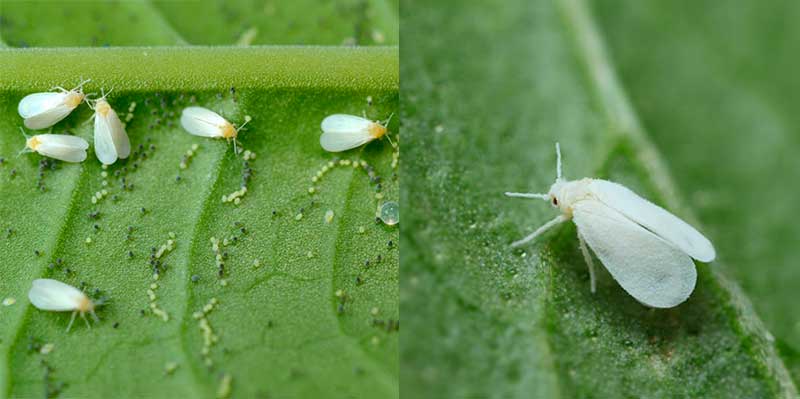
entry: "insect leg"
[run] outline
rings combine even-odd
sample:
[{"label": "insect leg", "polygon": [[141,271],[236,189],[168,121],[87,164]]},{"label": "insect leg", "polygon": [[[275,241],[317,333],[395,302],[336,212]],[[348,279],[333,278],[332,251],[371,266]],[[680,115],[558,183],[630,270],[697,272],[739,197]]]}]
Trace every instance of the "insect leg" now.
[{"label": "insect leg", "polygon": [[71,318],[66,331],[69,332],[72,326],[77,314],[77,311],[74,311],[72,314]]},{"label": "insect leg", "polygon": [[549,201],[549,196],[548,194],[536,193],[523,193],[509,192],[505,192],[504,194],[509,197],[519,198],[534,199],[540,199],[544,200]]},{"label": "insect leg", "polygon": [[525,244],[536,238],[538,236],[545,232],[552,227],[567,220],[565,216],[560,215],[555,218],[549,221],[537,229],[532,233],[520,240],[516,241],[511,244],[511,247],[517,247]]},{"label": "insect leg", "polygon": [[578,232],[579,244],[580,248],[583,255],[588,266],[590,276],[591,288],[591,292],[594,294],[596,291],[596,277],[594,269],[594,265],[593,260],[584,240],[581,234]]},{"label": "insect leg", "polygon": [[85,322],[88,328],[91,329],[91,326],[87,318],[86,319],[86,314],[83,312],[81,312],[81,316],[82,318]]}]

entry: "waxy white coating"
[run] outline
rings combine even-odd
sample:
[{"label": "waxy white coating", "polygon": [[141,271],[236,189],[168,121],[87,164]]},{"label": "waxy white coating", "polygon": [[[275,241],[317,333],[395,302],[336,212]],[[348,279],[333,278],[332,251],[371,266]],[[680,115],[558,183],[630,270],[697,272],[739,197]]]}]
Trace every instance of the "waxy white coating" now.
[{"label": "waxy white coating", "polygon": [[36,307],[41,310],[62,312],[67,311],[74,312],[66,331],[69,331],[74,321],[76,315],[80,313],[82,318],[86,321],[85,314],[90,312],[95,319],[97,318],[94,312],[96,304],[81,291],[74,287],[59,281],[51,279],[35,279],[33,283],[28,295],[30,302]]},{"label": "waxy white coating", "polygon": [[664,209],[640,197],[622,185],[604,180],[587,178],[569,181],[562,178],[560,149],[557,143],[557,179],[547,193],[504,193],[511,197],[547,200],[562,213],[520,240],[511,244],[515,247],[530,242],[550,228],[567,220],[573,220],[577,227],[579,244],[590,270],[592,292],[595,292],[595,278],[592,259],[586,244],[597,256],[617,282],[631,295],[640,302],[648,306],[658,308],[670,308],[684,302],[694,290],[697,274],[692,258],[706,263],[715,259],[715,251],[710,241],[690,225]]},{"label": "waxy white coating", "polygon": [[78,86],[71,90],[67,90],[57,86],[58,92],[43,92],[30,94],[24,97],[18,105],[18,113],[24,120],[24,124],[27,128],[37,130],[49,128],[65,118],[82,102],[85,96],[82,90],[82,86],[90,80],[80,82]]},{"label": "waxy white coating", "polygon": [[126,159],[130,154],[130,142],[124,127],[117,114],[111,107],[104,96],[94,102],[94,141],[95,153],[97,157],[103,164],[108,165],[115,163],[119,159]]},{"label": "waxy white coating", "polygon": [[384,136],[387,130],[386,127],[378,122],[357,116],[342,114],[335,114],[327,117],[322,121],[321,126],[323,133],[320,137],[320,144],[326,151],[333,152],[339,152],[358,147],[371,141]]},{"label": "waxy white coating", "polygon": [[87,156],[86,150],[89,146],[88,142],[82,138],[76,136],[57,134],[42,134],[29,137],[26,140],[26,150],[36,152],[41,155],[67,162],[81,162],[85,160]]}]

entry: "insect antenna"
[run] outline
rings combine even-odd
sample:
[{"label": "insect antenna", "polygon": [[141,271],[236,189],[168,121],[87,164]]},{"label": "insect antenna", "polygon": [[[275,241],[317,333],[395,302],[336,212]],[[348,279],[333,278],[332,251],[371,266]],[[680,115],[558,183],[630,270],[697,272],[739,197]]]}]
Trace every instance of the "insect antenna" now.
[{"label": "insect antenna", "polygon": [[25,132],[24,129],[20,126],[19,128],[26,140],[26,146],[21,150],[17,153],[17,157],[18,157],[23,154],[28,153],[33,151],[33,150],[27,147],[27,141],[32,136],[28,136]]},{"label": "insect antenna", "polygon": [[86,93],[84,96],[84,101],[90,108],[90,109],[94,110],[93,104],[91,103],[97,100],[93,98],[97,95],[96,91],[91,93]]},{"label": "insect antenna", "polygon": [[82,91],[83,86],[87,83],[91,82],[91,79],[88,79],[84,80],[81,76],[79,84],[72,90],[78,90]]},{"label": "insect antenna", "polygon": [[99,99],[104,99],[114,90],[113,88],[108,91],[110,92],[105,92],[103,87],[102,89],[101,87],[101,98]]},{"label": "insect antenna", "polygon": [[393,116],[394,112],[392,112],[388,118],[387,118],[383,124],[386,128],[388,126],[391,121],[391,120]]},{"label": "insect antenna", "polygon": [[244,119],[244,123],[237,127],[236,130],[237,133],[245,127],[252,119],[249,115],[246,115]]},{"label": "insect antenna", "polygon": [[555,180],[559,181],[562,180],[562,158],[560,149],[560,145],[557,141],[555,145],[556,146],[557,160],[557,179]]},{"label": "insect antenna", "polygon": [[394,149],[395,145],[389,136],[388,131],[388,126],[393,116],[394,112],[392,112],[382,125],[386,128],[387,128],[387,133],[385,136],[390,143],[390,144]]}]

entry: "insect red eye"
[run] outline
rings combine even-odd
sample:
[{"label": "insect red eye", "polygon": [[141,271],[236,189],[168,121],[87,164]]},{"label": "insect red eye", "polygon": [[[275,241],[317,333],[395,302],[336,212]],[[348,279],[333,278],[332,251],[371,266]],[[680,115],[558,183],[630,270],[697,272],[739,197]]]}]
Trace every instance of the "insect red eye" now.
[{"label": "insect red eye", "polygon": [[552,203],[554,206],[558,206],[558,201],[556,197],[553,197],[552,199]]}]

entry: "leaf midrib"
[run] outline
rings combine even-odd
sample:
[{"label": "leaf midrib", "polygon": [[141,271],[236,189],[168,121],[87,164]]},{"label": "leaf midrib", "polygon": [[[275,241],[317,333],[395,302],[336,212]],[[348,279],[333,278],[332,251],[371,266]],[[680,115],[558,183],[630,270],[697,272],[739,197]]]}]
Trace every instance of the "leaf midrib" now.
[{"label": "leaf midrib", "polygon": [[197,239],[200,234],[200,227],[208,217],[212,210],[213,194],[220,184],[221,180],[222,170],[227,162],[227,151],[232,150],[226,147],[221,154],[217,151],[213,176],[213,183],[208,186],[203,197],[202,205],[196,215],[190,240],[190,249],[186,254],[184,265],[180,269],[184,274],[182,281],[184,282],[181,292],[184,294],[183,309],[179,323],[178,338],[185,364],[189,364],[193,381],[192,388],[195,392],[194,397],[201,397],[197,391],[202,379],[202,371],[199,363],[191,360],[191,349],[186,337],[186,330],[193,330],[191,325],[193,312],[188,305],[195,287],[190,283],[191,279],[187,277],[193,269],[191,260],[199,256],[201,241]]},{"label": "leaf midrib", "polygon": [[[386,369],[376,362],[374,358],[364,351],[363,347],[359,344],[358,340],[346,333],[342,325],[341,317],[336,312],[337,305],[335,292],[336,288],[334,281],[339,269],[339,257],[341,239],[344,233],[345,226],[342,217],[337,218],[337,225],[335,237],[333,241],[334,251],[330,262],[331,268],[331,274],[330,278],[331,284],[329,297],[331,302],[329,309],[333,312],[333,317],[336,321],[337,330],[341,337],[346,337],[351,344],[363,359],[373,365],[375,369],[381,371],[380,380],[381,384],[385,387],[388,394],[392,392],[393,385],[391,381],[391,377]],[[355,176],[357,172],[354,168],[348,168],[349,177],[348,175],[347,189],[345,193],[344,214],[351,214],[349,211],[355,188]]]}]

